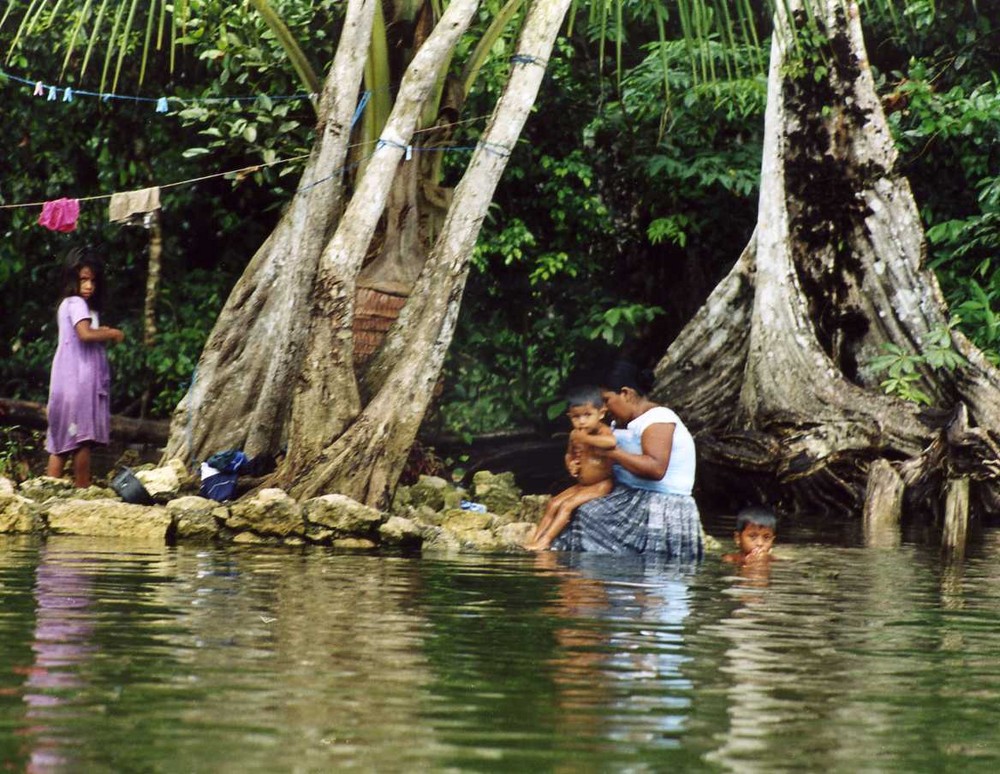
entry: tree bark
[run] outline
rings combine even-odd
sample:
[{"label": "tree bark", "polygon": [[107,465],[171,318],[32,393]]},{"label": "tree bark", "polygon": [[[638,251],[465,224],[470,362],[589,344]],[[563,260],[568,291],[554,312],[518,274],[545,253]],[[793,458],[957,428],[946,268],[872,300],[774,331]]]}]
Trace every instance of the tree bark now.
[{"label": "tree bark", "polygon": [[280,449],[287,436],[287,422],[309,318],[309,305],[319,257],[341,210],[343,166],[377,0],[350,0],[336,56],[326,79],[317,112],[319,119],[317,139],[293,200],[274,231],[252,259],[228,299],[205,346],[188,392],[174,412],[166,456],[184,458],[189,464],[226,448],[243,448],[249,455]]},{"label": "tree bark", "polygon": [[518,43],[521,64],[515,65],[489,124],[456,191],[441,232],[418,279],[414,291],[385,344],[368,370],[367,391],[374,395],[357,418],[291,481],[291,494],[306,498],[325,491],[337,491],[374,506],[385,506],[399,476],[430,399],[454,331],[472,250],[497,184],[537,95],[555,39],[571,0],[541,0],[530,8]]},{"label": "tree bark", "polygon": [[358,415],[361,407],[354,370],[352,329],[356,281],[386,203],[398,167],[412,141],[413,132],[429,94],[460,35],[467,29],[479,5],[478,0],[453,0],[408,68],[386,125],[334,235],[323,250],[310,306],[310,321],[303,362],[298,375],[292,408],[288,454],[280,480],[284,481],[306,469],[328,444],[334,441]]},{"label": "tree bark", "polygon": [[[943,432],[940,419],[912,404],[884,395],[869,364],[888,342],[913,355],[919,353],[932,330],[947,323],[949,317],[935,277],[924,265],[925,242],[910,187],[897,168],[896,153],[865,54],[857,4],[830,0],[810,0],[809,14],[800,3],[778,4],[772,47],[757,229],[743,255],[657,366],[655,396],[675,407],[712,451],[715,465],[727,465],[733,477],[767,468],[774,485],[771,495],[794,508],[857,514],[863,501],[868,464],[875,459],[904,460],[917,457]],[[990,444],[997,440],[991,429],[1000,423],[1000,375],[964,337],[955,332],[952,344],[970,363],[956,372],[924,370],[926,388],[944,410],[963,402]],[[796,60],[792,34],[814,17],[828,43],[815,57]],[[726,438],[750,433],[771,453],[747,465],[745,447]],[[995,498],[997,482],[984,467],[979,481],[985,496]],[[825,79],[813,77],[820,63],[829,70]]]}]

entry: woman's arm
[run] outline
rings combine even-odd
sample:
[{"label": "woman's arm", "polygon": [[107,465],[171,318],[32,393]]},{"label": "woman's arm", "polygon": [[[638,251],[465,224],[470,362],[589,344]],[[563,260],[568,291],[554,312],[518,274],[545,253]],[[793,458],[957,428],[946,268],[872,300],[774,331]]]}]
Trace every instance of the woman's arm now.
[{"label": "woman's arm", "polygon": [[91,318],[85,318],[76,323],[74,328],[80,340],[84,342],[104,342],[108,341],[121,342],[124,340],[124,333],[119,329],[103,326],[96,328],[91,327]]},{"label": "woman's arm", "polygon": [[642,454],[630,454],[617,447],[607,453],[611,460],[635,475],[652,480],[661,480],[669,467],[675,423],[655,423],[647,427],[641,436]]}]

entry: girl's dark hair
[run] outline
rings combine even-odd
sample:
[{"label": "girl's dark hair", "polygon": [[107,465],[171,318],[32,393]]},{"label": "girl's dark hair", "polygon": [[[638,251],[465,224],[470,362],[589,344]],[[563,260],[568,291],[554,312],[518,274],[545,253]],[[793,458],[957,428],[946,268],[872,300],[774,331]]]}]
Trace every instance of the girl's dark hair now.
[{"label": "girl's dark hair", "polygon": [[618,392],[625,387],[633,388],[641,397],[647,395],[652,389],[654,382],[653,372],[648,369],[641,369],[633,362],[623,359],[618,359],[612,365],[602,382],[602,386],[614,392]]},{"label": "girl's dark hair", "polygon": [[94,275],[94,291],[88,302],[89,307],[99,312],[103,311],[105,296],[104,270],[103,261],[93,248],[89,246],[72,248],[68,253],[64,264],[62,278],[62,288],[60,300],[79,294],[79,273],[82,268],[90,268]]}]

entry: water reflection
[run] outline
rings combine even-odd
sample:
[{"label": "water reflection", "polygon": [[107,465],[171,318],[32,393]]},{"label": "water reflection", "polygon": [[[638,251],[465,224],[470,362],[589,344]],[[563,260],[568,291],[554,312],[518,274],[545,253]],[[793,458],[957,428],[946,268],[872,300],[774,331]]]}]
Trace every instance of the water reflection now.
[{"label": "water reflection", "polygon": [[774,564],[734,566],[711,560],[686,568],[615,557],[580,556],[415,558],[339,555],[326,551],[114,545],[71,538],[0,545],[0,762],[13,771],[257,771],[396,770],[717,771],[994,770],[1000,763],[996,711],[1000,704],[1000,665],[995,656],[1000,610],[1000,535],[986,534],[962,563],[942,563],[938,551],[905,544],[894,550],[806,545],[788,547]]},{"label": "water reflection", "polygon": [[68,768],[74,761],[73,746],[65,744],[57,721],[76,700],[85,685],[82,666],[96,649],[91,640],[93,628],[89,607],[92,603],[90,582],[76,555],[60,551],[58,540],[41,548],[36,571],[34,593],[36,620],[31,649],[34,655],[33,663],[25,669],[16,671],[25,673],[23,700],[26,706],[25,724],[21,730],[28,748],[26,771],[32,772],[49,771]]},{"label": "water reflection", "polygon": [[648,750],[676,747],[684,729],[692,686],[681,670],[686,661],[683,625],[690,612],[688,585],[698,566],[665,563],[650,557],[613,557],[542,554],[537,561],[557,585],[547,610],[559,624],[554,633],[557,647],[549,662],[555,686],[556,731],[559,738],[613,741],[615,750]]}]

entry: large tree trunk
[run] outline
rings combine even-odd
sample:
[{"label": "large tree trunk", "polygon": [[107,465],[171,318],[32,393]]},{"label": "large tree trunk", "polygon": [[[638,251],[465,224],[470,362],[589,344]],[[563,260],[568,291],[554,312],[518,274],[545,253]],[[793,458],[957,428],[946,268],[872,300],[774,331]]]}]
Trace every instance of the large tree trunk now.
[{"label": "large tree trunk", "polygon": [[[415,129],[460,35],[467,29],[480,4],[475,0],[453,0],[412,58],[376,147],[367,159],[343,216],[338,219],[339,176],[325,190],[334,192],[319,204],[312,188],[342,166],[351,104],[335,98],[355,93],[368,43],[357,18],[371,26],[372,8],[360,0],[349,7],[348,20],[326,88],[332,97],[318,115],[329,118],[288,212],[235,288],[204,351],[193,386],[175,414],[168,454],[193,461],[225,447],[242,447],[250,454],[278,449],[287,427],[287,457],[271,482],[286,486],[298,498],[336,490],[373,504],[382,504],[397,481],[436,384],[453,332],[473,246],[497,183],[535,99],[561,22],[572,0],[538,0],[527,15],[521,35],[520,57],[454,198],[423,186],[416,198],[450,206],[433,247],[415,279],[414,291],[359,390],[352,333],[358,281],[390,199],[394,185],[401,196],[400,213],[413,201],[416,176],[400,181],[399,172],[416,171],[405,162]],[[395,223],[381,238],[389,258],[438,229],[413,221]],[[378,266],[370,266],[364,281],[376,287],[387,280]],[[390,265],[390,279],[401,273]]]},{"label": "large tree trunk", "polygon": [[441,232],[418,279],[413,294],[385,344],[369,368],[365,394],[373,397],[345,431],[337,434],[319,455],[305,465],[285,469],[293,496],[306,497],[327,491],[339,491],[371,505],[384,506],[397,480],[428,405],[454,331],[472,250],[497,184],[538,93],[547,60],[571,0],[540,0],[530,8],[517,46],[523,63],[515,65],[502,95],[456,192]]},{"label": "large tree trunk", "polygon": [[430,36],[415,55],[403,79],[390,116],[335,234],[323,251],[312,297],[309,330],[305,353],[294,396],[285,474],[301,471],[347,428],[361,410],[354,369],[352,332],[356,281],[385,206],[400,164],[411,145],[413,133],[429,95],[461,34],[466,31],[479,4],[477,0],[453,0]]},{"label": "large tree trunk", "polygon": [[[768,497],[786,499],[788,506],[813,511],[860,512],[870,462],[878,458],[907,463],[910,491],[921,495],[926,505],[937,506],[941,480],[959,472],[979,480],[976,490],[981,502],[997,495],[995,427],[1000,426],[1000,375],[961,334],[952,334],[953,347],[970,361],[956,372],[924,370],[925,388],[943,411],[931,412],[883,394],[868,364],[890,342],[908,353],[920,354],[932,330],[946,324],[949,316],[934,275],[923,264],[926,243],[910,187],[896,167],[896,153],[866,58],[857,6],[834,0],[806,0],[812,4],[809,14],[793,2],[790,19],[779,3],[772,48],[757,230],[743,255],[657,366],[656,396],[672,405],[700,433],[702,458],[733,481],[767,489]],[[942,437],[943,414],[959,405],[967,405],[972,423],[949,437],[950,454],[930,451]],[[805,26],[813,15],[829,43],[817,52],[791,44],[792,28]],[[813,70],[823,63],[829,75],[816,81]]]},{"label": "large tree trunk", "polygon": [[309,318],[309,304],[319,257],[341,209],[343,167],[377,0],[350,0],[336,56],[326,80],[318,109],[319,122],[317,139],[297,192],[274,232],[257,252],[230,295],[205,346],[188,393],[174,412],[166,456],[183,458],[190,463],[226,448],[242,448],[252,455],[264,451],[276,452],[285,440],[287,421]]}]

